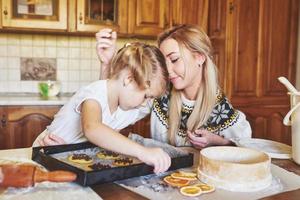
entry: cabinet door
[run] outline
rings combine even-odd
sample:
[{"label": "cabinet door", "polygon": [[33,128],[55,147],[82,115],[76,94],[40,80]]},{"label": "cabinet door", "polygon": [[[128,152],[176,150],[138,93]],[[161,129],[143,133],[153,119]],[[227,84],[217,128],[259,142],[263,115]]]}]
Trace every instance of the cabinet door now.
[{"label": "cabinet door", "polygon": [[254,136],[276,140],[287,143],[291,140],[285,138],[285,134],[290,136],[288,129],[282,124],[282,119],[289,109],[289,99],[286,93],[286,88],[276,79],[280,76],[285,76],[293,83],[295,83],[297,31],[297,25],[299,13],[299,0],[255,0],[249,1],[235,0],[230,2],[227,16],[229,20],[228,29],[230,33],[228,40],[230,43],[228,51],[230,53],[228,67],[231,76],[226,80],[230,82],[229,89],[232,103],[242,110],[245,110],[253,120],[252,126]]},{"label": "cabinet door", "polygon": [[51,0],[37,1],[15,0],[2,0],[2,26],[5,28],[26,28],[33,29],[66,30],[67,28],[67,0]]},{"label": "cabinet door", "polygon": [[120,33],[127,33],[127,7],[128,5],[127,0],[77,0],[77,16],[76,23],[77,27],[76,31],[92,32],[96,32],[103,28],[108,27],[112,28]]},{"label": "cabinet door", "polygon": [[183,0],[171,0],[171,20],[172,26],[174,26],[182,24],[193,24],[197,25],[201,27],[205,30],[207,30],[207,24],[208,18],[207,20],[208,14],[208,7],[209,1],[207,0],[187,0],[189,1]]},{"label": "cabinet door", "polygon": [[4,141],[5,139],[5,148],[19,148],[30,147],[35,139],[41,132],[45,130],[46,126],[52,122],[54,114],[57,113],[60,107],[58,106],[8,106],[6,109],[7,116],[6,119],[7,121],[5,130],[6,130],[5,136]]},{"label": "cabinet door", "polygon": [[0,149],[5,149],[6,147],[6,143],[7,127],[6,129],[7,125],[7,115],[5,107],[1,107],[0,105]]},{"label": "cabinet door", "polygon": [[226,68],[226,53],[227,51],[225,50],[226,46],[226,1],[222,0],[209,0],[208,23],[208,28],[207,32],[211,40],[213,48],[214,52],[213,50],[214,55],[213,55],[215,63],[218,69],[219,80],[219,84],[223,90],[227,93],[226,78],[231,73],[227,73],[229,72]]},{"label": "cabinet door", "polygon": [[169,17],[168,10],[168,0],[129,0],[128,13],[128,33],[133,34],[147,36],[156,36],[169,26],[168,15]]},{"label": "cabinet door", "polygon": [[125,135],[128,136],[129,133],[133,133],[138,134],[146,138],[150,138],[151,137],[150,130],[150,115],[142,119],[134,124],[129,126],[124,129],[123,128],[120,132]]}]

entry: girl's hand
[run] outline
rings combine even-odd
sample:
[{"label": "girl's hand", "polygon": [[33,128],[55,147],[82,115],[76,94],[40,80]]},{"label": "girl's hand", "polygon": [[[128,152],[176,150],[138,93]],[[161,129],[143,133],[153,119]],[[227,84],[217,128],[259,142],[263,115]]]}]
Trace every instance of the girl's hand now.
[{"label": "girl's hand", "polygon": [[231,145],[232,143],[231,141],[220,136],[212,133],[206,130],[200,129],[199,129],[194,132],[188,131],[187,130],[189,140],[195,148],[200,149],[210,146],[225,145]]},{"label": "girl's hand", "polygon": [[147,147],[142,151],[140,152],[140,156],[138,156],[138,159],[149,165],[155,166],[154,167],[154,173],[159,174],[157,173],[161,173],[167,171],[171,164],[171,159],[169,155],[160,148],[147,148]]},{"label": "girl's hand", "polygon": [[104,65],[108,65],[113,57],[114,54],[116,50],[116,42],[117,36],[116,32],[111,29],[107,28],[103,29],[100,30],[100,31],[96,33],[96,39],[97,43],[96,44],[96,48],[97,54],[100,60]]},{"label": "girl's hand", "polygon": [[58,136],[54,134],[47,134],[45,137],[38,141],[39,145],[42,146],[46,146],[59,145],[66,144],[66,143],[63,139]]}]

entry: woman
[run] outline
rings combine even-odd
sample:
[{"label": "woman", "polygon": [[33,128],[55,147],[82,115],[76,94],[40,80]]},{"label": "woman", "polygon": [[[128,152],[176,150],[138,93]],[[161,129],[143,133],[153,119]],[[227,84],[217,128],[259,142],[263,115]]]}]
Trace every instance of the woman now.
[{"label": "woman", "polygon": [[[206,33],[196,26],[190,25],[181,25],[165,31],[158,37],[158,45],[166,60],[169,75],[170,85],[168,92],[160,98],[156,98],[153,103],[153,108],[151,112],[151,134],[152,138],[163,142],[167,142],[177,146],[194,146],[197,150],[208,146],[221,145],[232,145],[236,140],[246,137],[251,137],[251,128],[243,113],[237,110],[235,110],[221,91],[218,85],[217,70],[212,58],[212,48],[211,43]],[[97,44],[97,51],[99,58],[102,63],[102,79],[106,78],[110,70],[110,61],[116,50],[116,33],[109,29],[102,29],[96,34]],[[56,139],[51,138],[50,142]]]}]

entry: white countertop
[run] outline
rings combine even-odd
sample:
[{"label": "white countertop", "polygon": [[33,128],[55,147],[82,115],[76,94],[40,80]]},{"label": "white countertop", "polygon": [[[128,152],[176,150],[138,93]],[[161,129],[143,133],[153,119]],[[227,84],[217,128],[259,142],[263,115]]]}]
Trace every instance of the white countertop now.
[{"label": "white countertop", "polygon": [[63,105],[71,98],[72,94],[68,93],[59,95],[59,96],[54,97],[50,97],[46,99],[41,97],[39,94],[31,93],[0,93],[0,106],[17,105]]},{"label": "white countertop", "polygon": [[[83,187],[75,183],[63,183],[47,182],[48,181],[40,183],[36,183],[34,187],[20,188],[15,188],[11,187],[5,188],[0,188],[0,199],[18,200],[22,199],[23,200],[41,200],[39,199],[48,200],[58,199],[75,200],[81,200],[85,199],[94,200],[102,200],[102,198],[95,193],[90,187]],[[6,164],[35,163],[31,159],[32,148],[21,148],[23,149],[18,149],[0,150],[0,164]]]}]

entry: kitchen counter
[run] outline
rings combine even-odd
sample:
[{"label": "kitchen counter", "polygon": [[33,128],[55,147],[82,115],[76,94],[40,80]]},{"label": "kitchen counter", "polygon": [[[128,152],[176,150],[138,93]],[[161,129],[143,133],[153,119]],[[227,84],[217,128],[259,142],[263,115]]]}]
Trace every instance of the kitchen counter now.
[{"label": "kitchen counter", "polygon": [[45,98],[41,97],[39,94],[33,93],[0,93],[0,106],[20,105],[64,105],[70,99],[73,94],[74,93],[65,93],[58,95],[60,96]]},{"label": "kitchen counter", "polygon": [[[92,199],[99,199],[112,200],[120,198],[126,200],[145,200],[146,198],[136,193],[130,191],[114,183],[106,183],[104,184],[91,186],[91,188],[94,192],[91,191],[89,187],[85,187],[77,186],[76,190],[81,190],[77,194],[91,195]],[[0,150],[0,159],[3,158],[26,159],[30,159],[32,150],[31,148],[26,148],[22,149]],[[272,163],[278,166],[296,174],[300,175],[300,166],[289,160],[272,159]],[[263,198],[262,200],[283,200],[287,199],[292,200],[298,200],[300,193],[300,189],[290,191]],[[64,191],[58,188],[56,189],[48,189],[42,188],[39,192],[45,195],[47,194],[50,200],[53,196],[57,197],[58,193]],[[73,184],[68,187],[64,187],[64,190],[75,188],[77,184]],[[75,197],[77,196],[70,195],[68,199],[79,199]],[[26,195],[33,194],[33,192],[29,193],[25,193]],[[70,190],[66,191],[70,193]],[[96,196],[97,193],[100,196]]]}]

